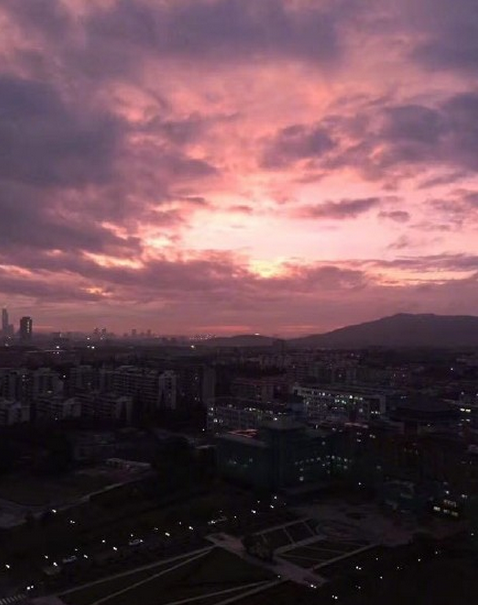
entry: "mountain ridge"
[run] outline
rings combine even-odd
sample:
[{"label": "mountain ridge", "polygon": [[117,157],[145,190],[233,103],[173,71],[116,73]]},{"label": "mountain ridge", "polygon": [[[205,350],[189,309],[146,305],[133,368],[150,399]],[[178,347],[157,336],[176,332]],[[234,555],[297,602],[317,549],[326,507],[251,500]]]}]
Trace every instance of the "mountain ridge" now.
[{"label": "mountain ridge", "polygon": [[309,335],[304,337],[288,340],[289,345],[331,348],[376,346],[407,347],[422,346],[439,348],[444,347],[478,346],[478,316],[466,315],[450,315],[398,313],[394,315],[358,324],[343,327],[326,333]]},{"label": "mountain ridge", "polygon": [[288,347],[307,348],[347,348],[382,347],[429,347],[442,348],[478,346],[478,316],[470,315],[441,315],[430,313],[417,314],[405,313],[399,313],[366,322],[341,327],[328,332],[313,334],[291,339],[283,339],[255,334],[246,334],[229,337],[219,337],[206,342],[205,346],[242,347],[267,347],[282,342],[286,343]]}]

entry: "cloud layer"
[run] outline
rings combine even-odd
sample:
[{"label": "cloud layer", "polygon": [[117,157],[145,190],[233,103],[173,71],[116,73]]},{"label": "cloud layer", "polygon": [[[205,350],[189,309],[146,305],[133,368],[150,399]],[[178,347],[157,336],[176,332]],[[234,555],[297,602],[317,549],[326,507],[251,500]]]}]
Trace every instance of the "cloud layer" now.
[{"label": "cloud layer", "polygon": [[354,0],[5,0],[0,6],[0,202],[0,294],[15,316],[31,312],[38,324],[57,329],[89,329],[100,322],[117,331],[149,327],[160,333],[255,331],[291,334],[322,330],[399,311],[478,313],[478,19],[473,0],[420,0],[359,2]]}]

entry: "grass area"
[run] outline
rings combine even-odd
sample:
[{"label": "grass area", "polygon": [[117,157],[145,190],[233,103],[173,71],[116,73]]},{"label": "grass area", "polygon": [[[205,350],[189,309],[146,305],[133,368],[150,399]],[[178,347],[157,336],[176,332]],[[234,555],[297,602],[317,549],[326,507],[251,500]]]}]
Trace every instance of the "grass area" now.
[{"label": "grass area", "polygon": [[305,523],[301,522],[287,527],[287,531],[294,541],[294,542],[298,542],[305,539],[310,538],[313,536],[308,527]]},{"label": "grass area", "polygon": [[[134,602],[143,605],[158,605],[176,600],[195,597],[238,587],[247,584],[274,579],[274,575],[258,567],[254,566],[231,554],[220,549],[215,549],[206,555],[156,578],[152,577],[163,570],[172,568],[180,564],[180,560],[146,570],[135,572],[123,577],[104,581],[93,586],[67,593],[61,598],[69,605],[89,605],[99,599],[128,587],[135,583],[151,577],[150,581],[105,601],[106,605],[129,605]],[[207,598],[208,605],[214,602],[216,598]]]},{"label": "grass area", "polygon": [[170,562],[162,563],[137,571],[133,571],[120,577],[99,581],[93,585],[85,588],[81,588],[64,593],[61,598],[65,603],[73,605],[81,605],[93,602],[109,595],[115,592],[154,575],[155,574],[175,566],[182,561],[190,557],[189,554]]},{"label": "grass area", "polygon": [[258,594],[236,601],[236,605],[330,605],[337,603],[344,605],[402,605],[406,603],[421,605],[468,605],[478,603],[478,560],[476,556],[451,557],[445,556],[440,559],[422,560],[420,565],[415,564],[405,568],[401,554],[394,552],[387,553],[386,558],[394,561],[393,569],[388,571],[374,572],[373,567],[366,572],[366,563],[375,561],[375,554],[384,554],[379,550],[365,553],[353,562],[362,565],[365,573],[359,572],[352,573],[349,561],[347,573],[315,590],[288,582],[266,590]]},{"label": "grass area", "polygon": [[48,478],[29,475],[19,475],[5,476],[0,479],[0,498],[25,506],[46,506],[61,502],[69,502],[81,496],[101,489],[113,483],[113,479],[106,474],[90,475],[82,473],[75,473],[54,480]]},{"label": "grass area", "polygon": [[[354,550],[358,550],[367,544],[359,542],[353,544],[349,543],[334,542],[327,540],[319,540],[314,543],[292,549],[281,555],[282,558],[292,563],[305,569],[309,569],[319,564],[325,563],[338,557],[345,555]],[[351,560],[356,559],[352,555]],[[351,565],[347,562],[347,568]],[[358,557],[362,556],[359,553]]]},{"label": "grass area", "polygon": [[308,557],[312,559],[317,559],[317,561],[325,560],[329,560],[337,557],[342,555],[342,552],[334,552],[329,550],[323,549],[316,549],[305,547],[300,547],[287,552],[284,556],[288,558],[290,557],[299,556]]},{"label": "grass area", "polygon": [[291,582],[285,582],[254,595],[252,595],[236,601],[235,605],[300,605],[304,604],[311,605],[319,605],[323,602],[318,599],[317,591],[313,591],[304,586],[295,584]]},{"label": "grass area", "polygon": [[[174,526],[178,530],[177,519],[186,518],[196,521],[197,517],[218,516],[218,509],[222,506],[227,507],[233,499],[232,495],[217,490],[208,495],[191,498],[187,504],[165,506],[143,496],[139,493],[135,495],[130,494],[106,506],[97,502],[79,505],[67,511],[60,512],[51,519],[47,525],[36,523],[32,526],[23,525],[0,531],[0,562],[13,560],[17,566],[42,557],[42,553],[46,552],[52,556],[70,549],[72,545],[77,546],[98,544],[104,537],[110,540],[124,540],[132,533],[148,533],[156,526],[162,527],[175,536]],[[68,522],[71,518],[77,522],[73,525]],[[35,484],[27,490],[34,491]],[[47,481],[42,487],[49,486]]]},{"label": "grass area", "polygon": [[310,528],[311,532],[312,535],[320,533],[320,527],[317,521],[312,519],[307,519],[303,522]]},{"label": "grass area", "polygon": [[285,533],[283,529],[279,529],[268,532],[262,534],[269,544],[273,549],[279,548],[291,544],[290,540],[286,533]]},{"label": "grass area", "polygon": [[469,559],[445,559],[424,561],[419,565],[392,570],[383,574],[383,580],[379,580],[378,574],[366,574],[360,581],[363,590],[358,594],[342,583],[334,587],[342,603],[357,605],[381,605],[385,603],[389,605],[403,605],[403,603],[416,603],[420,605],[470,605],[478,602],[478,594],[477,561]]},{"label": "grass area", "polygon": [[327,550],[337,551],[340,553],[352,552],[362,547],[367,545],[367,542],[361,541],[351,542],[347,542],[327,540],[321,540],[313,544],[315,544],[322,549],[329,549]]}]

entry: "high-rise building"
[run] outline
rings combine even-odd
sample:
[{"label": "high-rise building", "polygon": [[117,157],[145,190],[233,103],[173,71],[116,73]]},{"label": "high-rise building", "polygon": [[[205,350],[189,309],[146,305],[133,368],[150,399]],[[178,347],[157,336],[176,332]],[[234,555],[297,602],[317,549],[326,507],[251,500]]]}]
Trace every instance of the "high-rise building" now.
[{"label": "high-rise building", "polygon": [[33,326],[32,317],[25,316],[20,319],[20,340],[23,342],[31,342],[33,330],[32,331]]},{"label": "high-rise building", "polygon": [[9,316],[8,311],[6,307],[5,306],[2,310],[2,318],[1,331],[1,335],[5,337],[9,335]]},{"label": "high-rise building", "polygon": [[172,371],[168,370],[159,375],[158,380],[158,406],[173,410],[176,409],[177,399],[177,379],[176,374]]}]

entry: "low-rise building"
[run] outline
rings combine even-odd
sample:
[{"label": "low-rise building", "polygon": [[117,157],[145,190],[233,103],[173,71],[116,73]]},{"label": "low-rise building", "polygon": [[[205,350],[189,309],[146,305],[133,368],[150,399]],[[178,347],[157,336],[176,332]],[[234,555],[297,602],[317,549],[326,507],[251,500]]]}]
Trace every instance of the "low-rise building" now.
[{"label": "low-rise building", "polygon": [[22,402],[3,399],[0,402],[0,426],[10,426],[15,424],[26,423],[30,421],[30,405]]}]

